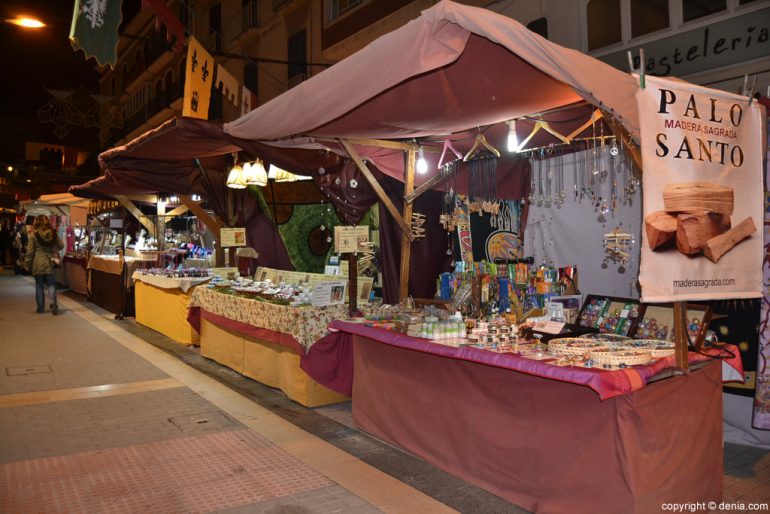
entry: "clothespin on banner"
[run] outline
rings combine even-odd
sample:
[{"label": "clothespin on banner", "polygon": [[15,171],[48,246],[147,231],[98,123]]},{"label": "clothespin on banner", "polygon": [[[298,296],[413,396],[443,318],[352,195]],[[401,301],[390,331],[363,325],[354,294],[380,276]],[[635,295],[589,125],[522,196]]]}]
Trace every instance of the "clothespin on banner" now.
[{"label": "clothespin on banner", "polygon": [[637,73],[639,76],[639,84],[641,89],[645,89],[645,58],[644,49],[640,47],[639,52],[639,58],[640,62],[638,68],[634,64],[634,60],[631,51],[627,51],[628,62],[630,71],[632,73]]},{"label": "clothespin on banner", "polygon": [[756,90],[757,74],[754,74],[751,89],[752,90],[748,91],[748,74],[744,74],[744,79],[743,86],[741,91],[743,95],[749,97],[749,101],[748,105],[750,106],[752,103],[755,91]]}]

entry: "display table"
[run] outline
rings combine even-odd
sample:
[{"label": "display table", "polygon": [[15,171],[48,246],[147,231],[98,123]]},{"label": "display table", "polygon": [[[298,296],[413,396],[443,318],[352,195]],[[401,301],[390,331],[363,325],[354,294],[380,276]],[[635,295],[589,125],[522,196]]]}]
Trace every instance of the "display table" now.
[{"label": "display table", "polygon": [[[592,387],[464,359],[424,340],[424,346],[410,348],[394,343],[391,333],[375,329],[362,336],[364,327],[336,321],[332,326],[349,334],[353,341],[353,419],[358,427],[421,457],[440,468],[535,512],[647,513],[659,511],[663,502],[721,501],[722,491],[722,437],[721,372],[719,363],[705,362],[703,368],[684,375],[645,383],[624,394],[611,394],[603,401]],[[592,370],[619,378],[621,390],[628,376],[614,371]]]},{"label": "display table", "polygon": [[79,294],[86,295],[88,294],[87,275],[87,260],[85,257],[65,256],[63,259],[63,267],[65,270],[70,290]]},{"label": "display table", "polygon": [[187,320],[188,308],[192,293],[192,289],[197,285],[207,282],[210,277],[194,278],[172,278],[146,274],[136,271],[132,276],[134,283],[135,315],[137,322],[165,335],[177,342],[188,345],[197,345],[200,338],[198,333]]},{"label": "display table", "polygon": [[327,326],[333,319],[346,316],[347,308],[341,305],[320,308],[283,306],[221,293],[199,286],[193,290],[188,320],[200,333],[201,354],[263,384],[280,389],[291,399],[307,407],[313,407],[346,401],[350,398],[321,385],[306,374],[300,367],[300,359],[313,344],[327,333]]},{"label": "display table", "polygon": [[124,276],[119,258],[115,256],[105,256],[93,255],[88,262],[88,280],[89,300],[102,308],[122,316],[134,316],[134,291],[131,276],[135,270],[145,267],[149,267],[155,264],[156,260],[145,260],[128,257],[124,258],[126,272]]}]

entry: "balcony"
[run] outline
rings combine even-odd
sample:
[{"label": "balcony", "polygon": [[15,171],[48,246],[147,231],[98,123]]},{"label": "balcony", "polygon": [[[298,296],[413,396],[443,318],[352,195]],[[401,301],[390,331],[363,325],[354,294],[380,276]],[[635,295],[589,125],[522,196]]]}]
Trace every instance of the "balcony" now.
[{"label": "balcony", "polygon": [[184,94],[184,81],[177,81],[172,84],[170,88],[163,91],[162,94],[153,98],[134,113],[126,118],[124,122],[122,137],[136,129],[166,108],[170,108],[172,104]]},{"label": "balcony", "polygon": [[292,76],[288,79],[288,89],[290,89],[294,87],[307,80],[307,74],[303,73],[299,73]]}]

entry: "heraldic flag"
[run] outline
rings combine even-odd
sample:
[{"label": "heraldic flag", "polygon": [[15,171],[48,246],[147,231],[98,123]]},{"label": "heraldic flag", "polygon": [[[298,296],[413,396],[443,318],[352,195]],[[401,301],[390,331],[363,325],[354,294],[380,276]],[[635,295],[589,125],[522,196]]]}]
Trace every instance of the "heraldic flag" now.
[{"label": "heraldic flag", "polygon": [[86,58],[95,57],[99,65],[109,64],[113,68],[117,60],[117,48],[119,40],[118,29],[122,19],[121,6],[121,0],[75,0],[74,11],[69,38],[75,50],[83,49]]},{"label": "heraldic flag", "polygon": [[190,37],[188,41],[188,54],[186,62],[186,74],[183,105],[182,116],[208,119],[208,114],[215,66],[214,59],[194,37]]}]

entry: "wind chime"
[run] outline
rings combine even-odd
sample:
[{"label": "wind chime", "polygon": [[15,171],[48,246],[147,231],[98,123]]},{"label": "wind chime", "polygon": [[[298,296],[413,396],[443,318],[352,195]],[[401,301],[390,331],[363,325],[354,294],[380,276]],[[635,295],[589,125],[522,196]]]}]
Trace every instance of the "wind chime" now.
[{"label": "wind chime", "polygon": [[[453,251],[451,234],[457,227],[459,223],[459,219],[457,215],[454,211],[456,192],[455,184],[457,175],[459,171],[463,156],[454,146],[448,138],[444,143],[443,151],[439,159],[438,167],[443,182],[448,183],[450,188],[443,194],[442,212],[439,218],[440,223],[446,231],[447,239],[447,255],[452,255]],[[447,162],[443,162],[448,150],[455,157]]]},{"label": "wind chime", "polygon": [[634,242],[634,237],[630,234],[622,232],[620,227],[616,227],[612,232],[604,234],[603,239],[603,247],[605,255],[604,259],[602,263],[602,268],[607,268],[610,262],[620,265],[621,272],[630,260],[630,250],[631,246]]},{"label": "wind chime", "polygon": [[425,237],[425,230],[426,215],[416,212],[412,212],[412,217],[410,230],[412,241]]}]

